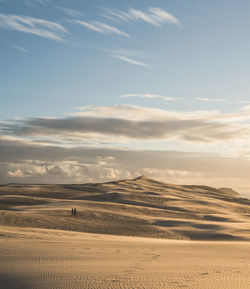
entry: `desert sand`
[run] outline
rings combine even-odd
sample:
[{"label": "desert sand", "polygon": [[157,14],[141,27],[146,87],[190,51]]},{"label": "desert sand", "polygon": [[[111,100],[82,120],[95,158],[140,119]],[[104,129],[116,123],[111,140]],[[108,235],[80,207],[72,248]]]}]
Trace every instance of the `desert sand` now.
[{"label": "desert sand", "polygon": [[[134,179],[100,184],[66,185],[22,185],[12,184],[0,187],[0,280],[1,288],[21,289],[46,288],[198,288],[250,288],[250,201],[241,197],[237,192],[227,188],[218,189],[202,186],[183,186],[166,184],[143,177]],[[77,208],[77,215],[72,217],[71,208]]]}]

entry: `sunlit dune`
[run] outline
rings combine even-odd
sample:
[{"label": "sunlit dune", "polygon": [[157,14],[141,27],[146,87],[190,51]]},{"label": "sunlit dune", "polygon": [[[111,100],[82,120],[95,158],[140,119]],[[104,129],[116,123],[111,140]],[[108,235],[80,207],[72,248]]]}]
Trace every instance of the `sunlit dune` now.
[{"label": "sunlit dune", "polygon": [[[94,233],[131,236],[140,236],[157,238],[203,240],[250,240],[250,200],[241,198],[239,194],[231,189],[219,189],[203,186],[188,186],[170,185],[142,177],[131,180],[124,180],[99,184],[67,185],[10,185],[0,187],[1,225],[66,230]],[[72,217],[71,208],[77,208],[77,215]]]},{"label": "sunlit dune", "polygon": [[[82,288],[178,288],[200,289],[213,288],[223,289],[230,288],[250,288],[250,201],[241,197],[237,192],[227,188],[217,189],[204,186],[187,186],[171,185],[142,177],[134,179],[95,184],[69,185],[24,185],[12,184],[0,187],[0,285],[7,289]],[[76,215],[71,213],[75,207]]]}]

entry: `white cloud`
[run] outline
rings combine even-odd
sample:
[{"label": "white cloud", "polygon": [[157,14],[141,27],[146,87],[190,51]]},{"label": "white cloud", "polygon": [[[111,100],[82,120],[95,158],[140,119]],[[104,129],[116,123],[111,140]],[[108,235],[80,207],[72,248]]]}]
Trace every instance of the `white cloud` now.
[{"label": "white cloud", "polygon": [[250,101],[242,100],[238,100],[240,101],[236,101],[236,103],[243,104],[250,104]]},{"label": "white cloud", "polygon": [[24,53],[28,52],[27,51],[26,49],[20,46],[16,45],[11,45],[10,47],[20,51]]},{"label": "white cloud", "polygon": [[165,11],[160,8],[154,7],[152,7],[148,9],[151,13],[151,17],[159,24],[168,23],[179,25],[180,25],[180,21],[175,17],[171,14],[166,11]]},{"label": "white cloud", "polygon": [[154,108],[150,108],[142,107],[134,105],[118,105],[114,106],[84,106],[75,108],[80,111],[70,114],[70,116],[78,116],[97,117],[97,116],[105,118],[116,118],[120,119],[122,115],[123,120],[124,119],[131,120],[137,120],[156,119],[158,116],[158,119],[163,119],[168,116],[167,115],[165,110]]},{"label": "white cloud", "polygon": [[226,99],[220,98],[208,98],[196,97],[196,100],[206,102],[226,102]]},{"label": "white cloud", "polygon": [[20,178],[22,178],[26,176],[23,172],[22,170],[18,169],[14,170],[16,171],[8,171],[8,175],[11,177]]},{"label": "white cloud", "polygon": [[120,54],[113,54],[113,57],[117,59],[121,60],[128,63],[136,65],[145,67],[149,67],[149,65],[140,61],[132,59],[127,56]]},{"label": "white cloud", "polygon": [[198,119],[203,118],[205,119],[214,118],[222,115],[217,111],[193,111],[189,112],[177,111],[170,111],[158,108],[151,108],[134,105],[126,105],[104,106],[92,106],[87,106],[77,107],[75,108],[81,112],[71,113],[70,116],[85,116],[92,117],[117,118],[121,118],[131,120],[160,120],[171,119],[176,118],[184,120],[189,119]]},{"label": "white cloud", "polygon": [[118,48],[114,48],[116,49],[106,50],[109,54],[112,57],[128,63],[145,67],[151,67],[150,65],[146,63],[142,60],[145,56],[145,55],[146,54],[139,51],[133,50],[129,50]]},{"label": "white cloud", "polygon": [[250,104],[246,105],[240,109],[243,111],[250,112]]},{"label": "white cloud", "polygon": [[112,9],[106,8],[104,10],[105,13],[104,16],[110,19],[114,20],[118,19],[120,20],[129,22],[130,21],[143,21],[155,26],[159,27],[167,23],[171,24],[180,25],[181,24],[179,20],[174,16],[168,12],[163,10],[163,9],[156,7],[152,7],[147,9],[147,11],[138,10],[133,8],[129,8],[126,12],[119,10]]},{"label": "white cloud", "polygon": [[0,13],[0,27],[6,29],[13,30],[25,33],[33,34],[41,37],[53,40],[62,42],[64,41],[63,37],[64,35],[69,33],[61,24],[43,19],[26,16],[12,15],[7,15]]},{"label": "white cloud", "polygon": [[104,34],[109,35],[114,34],[123,36],[129,38],[130,36],[126,33],[113,26],[100,22],[96,21],[88,21],[90,22],[79,20],[72,20],[71,22],[81,25],[91,30]]},{"label": "white cloud", "polygon": [[180,98],[176,98],[164,96],[156,94],[149,94],[133,93],[129,93],[131,94],[126,94],[119,96],[122,98],[128,98],[133,97],[146,98],[153,99],[158,98],[162,99],[166,101],[176,101],[180,100]]}]

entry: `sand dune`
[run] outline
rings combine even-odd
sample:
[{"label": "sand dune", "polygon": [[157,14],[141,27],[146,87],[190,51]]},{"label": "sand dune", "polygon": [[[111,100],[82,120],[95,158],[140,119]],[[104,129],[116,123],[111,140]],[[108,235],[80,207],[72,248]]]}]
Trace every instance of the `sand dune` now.
[{"label": "sand dune", "polygon": [[[187,186],[171,185],[141,177],[131,180],[124,180],[100,184],[66,185],[20,185],[14,184],[0,187],[0,225],[67,230],[82,232],[118,235],[189,240],[250,240],[250,201],[242,198],[233,190],[225,188],[219,189],[203,186]],[[71,216],[71,208],[77,208],[78,212],[77,216]]]},{"label": "sand dune", "polygon": [[[134,179],[100,184],[66,185],[22,185],[12,184],[0,187],[0,287],[6,289],[30,289],[121,288],[156,289],[160,288],[221,289],[250,289],[250,205],[250,201],[242,198],[235,191],[226,188],[218,189],[202,186],[183,186],[171,185],[141,177]],[[71,208],[77,208],[77,216],[71,216]]]}]

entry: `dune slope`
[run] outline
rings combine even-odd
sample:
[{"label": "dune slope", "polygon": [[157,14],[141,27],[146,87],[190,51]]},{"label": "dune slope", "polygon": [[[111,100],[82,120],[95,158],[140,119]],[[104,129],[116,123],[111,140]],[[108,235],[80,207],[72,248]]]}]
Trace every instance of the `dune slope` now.
[{"label": "dune slope", "polygon": [[[225,188],[219,189],[203,186],[184,186],[168,184],[142,177],[130,180],[124,180],[98,184],[66,185],[23,185],[11,184],[4,186],[0,186],[0,226],[10,226],[66,230],[93,233],[175,239],[207,240],[250,240],[250,200],[242,198],[233,190]],[[77,208],[77,216],[71,216],[71,208]]]}]

